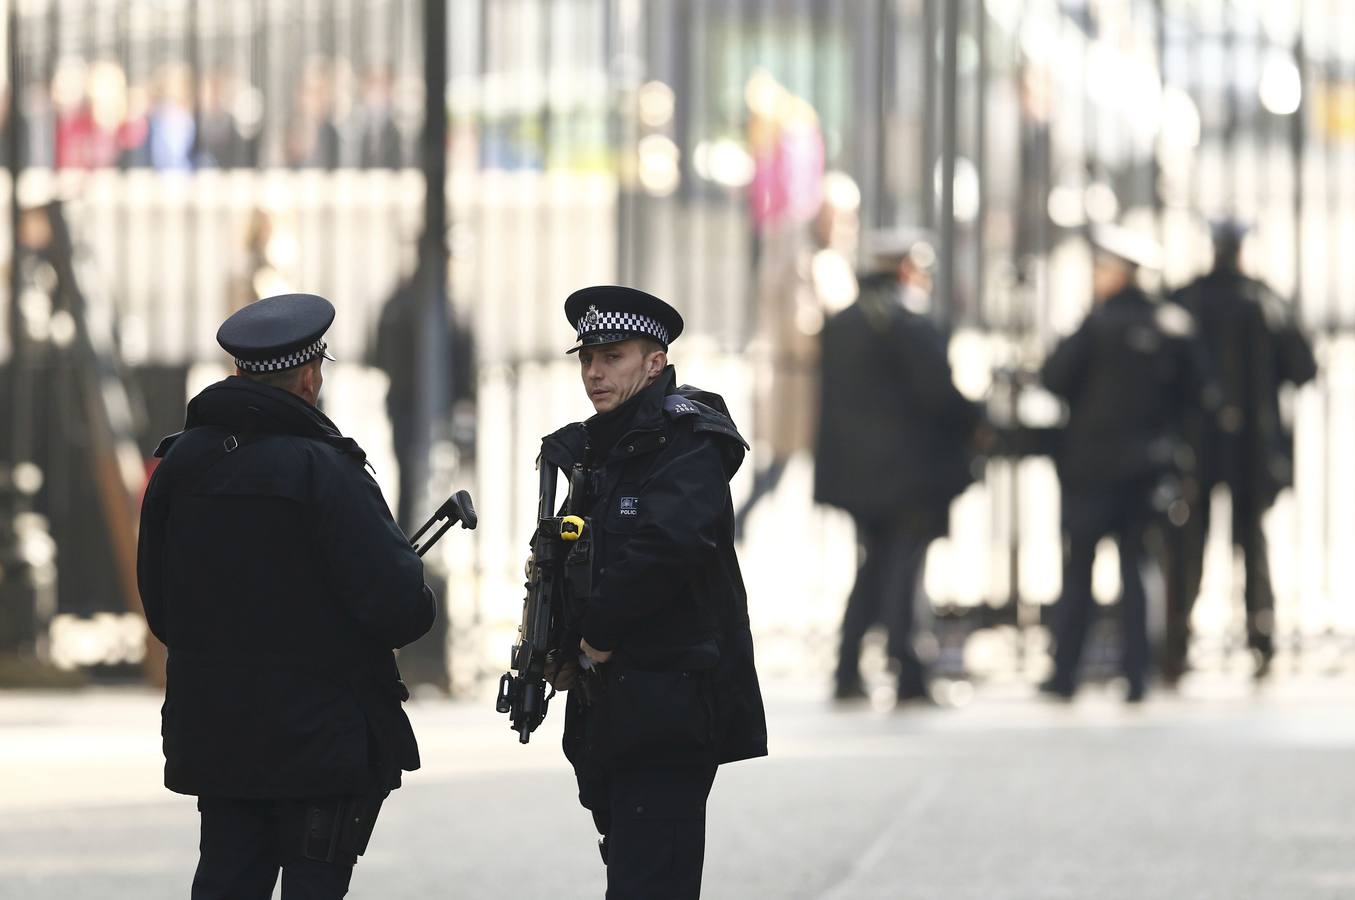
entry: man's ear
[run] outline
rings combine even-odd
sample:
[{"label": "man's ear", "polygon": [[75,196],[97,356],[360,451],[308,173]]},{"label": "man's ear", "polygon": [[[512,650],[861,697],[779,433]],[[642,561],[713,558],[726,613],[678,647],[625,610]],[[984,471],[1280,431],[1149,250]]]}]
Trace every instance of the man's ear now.
[{"label": "man's ear", "polygon": [[660,350],[652,353],[648,360],[648,364],[647,373],[650,378],[654,378],[663,372],[667,364],[666,351]]},{"label": "man's ear", "polygon": [[316,366],[309,364],[301,366],[297,383],[297,392],[302,395],[307,397],[315,395],[315,386]]}]

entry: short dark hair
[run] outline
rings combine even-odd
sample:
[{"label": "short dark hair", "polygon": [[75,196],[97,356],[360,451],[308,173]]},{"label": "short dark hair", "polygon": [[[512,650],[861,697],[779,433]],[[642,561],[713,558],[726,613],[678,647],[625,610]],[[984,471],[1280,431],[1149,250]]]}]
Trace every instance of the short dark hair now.
[{"label": "short dark hair", "polygon": [[667,352],[667,348],[655,338],[644,336],[636,338],[639,343],[645,355],[655,352]]}]

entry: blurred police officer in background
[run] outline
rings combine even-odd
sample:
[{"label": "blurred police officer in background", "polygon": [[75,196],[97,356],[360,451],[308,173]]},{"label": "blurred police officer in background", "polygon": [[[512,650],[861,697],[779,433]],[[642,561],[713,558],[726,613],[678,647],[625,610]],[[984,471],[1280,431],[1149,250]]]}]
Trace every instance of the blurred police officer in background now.
[{"label": "blurred police officer in background", "polygon": [[201,855],[192,890],[192,898],[270,898],[281,868],[284,898],[337,898],[345,895],[356,859],[364,851],[382,801],[419,762],[417,745],[401,704],[408,696],[391,652],[429,631],[436,603],[424,580],[421,561],[395,524],[358,446],[316,408],[333,305],[317,295],[291,294],[263,299],[234,313],[221,327],[216,339],[235,360],[237,372],[190,400],[184,431],[163,440],[142,509],[137,575],[149,625],[169,651],[162,729],[167,788],[200,798]]},{"label": "blurred police officer in background", "polygon": [[1198,505],[1182,535],[1183,583],[1168,611],[1165,676],[1173,681],[1186,671],[1190,616],[1201,581],[1204,547],[1209,528],[1211,494],[1217,485],[1228,488],[1232,507],[1231,540],[1243,553],[1245,578],[1244,596],[1248,644],[1255,657],[1255,674],[1259,679],[1267,674],[1274,651],[1274,604],[1262,518],[1281,490],[1293,484],[1293,437],[1280,412],[1280,392],[1283,384],[1303,385],[1318,371],[1311,347],[1300,331],[1289,306],[1264,284],[1242,273],[1242,246],[1248,228],[1229,219],[1213,224],[1214,263],[1211,271],[1178,291],[1173,298],[1193,314],[1220,397],[1216,409],[1196,418],[1192,428],[1192,445],[1198,461]]},{"label": "blurred police officer in background", "polygon": [[897,697],[903,702],[928,698],[928,668],[916,650],[913,632],[916,597],[928,545],[948,531],[950,502],[973,481],[971,445],[987,433],[981,408],[961,395],[952,382],[945,338],[925,315],[929,304],[934,250],[922,234],[878,233],[867,239],[874,267],[860,278],[860,292],[854,304],[827,320],[823,328],[819,423],[815,475],[815,500],[841,508],[853,516],[863,557],[845,607],[834,690],[836,700],[865,698],[859,667],[860,644],[870,626],[882,622],[888,629],[888,654],[898,666]]},{"label": "blurred police officer in background", "polygon": [[[544,438],[542,455],[566,472],[579,463],[591,471],[591,488],[584,507],[594,526],[593,590],[582,619],[579,648],[598,674],[588,674],[568,695],[563,747],[577,774],[581,803],[593,813],[607,869],[607,900],[686,900],[699,897],[704,854],[705,806],[718,764],[766,755],[766,724],[754,662],[745,591],[733,545],[733,508],[728,484],[747,450],[720,396],[678,384],[666,350],[684,328],[680,314],[661,299],[628,287],[598,286],[579,290],[566,300],[565,313],[578,335],[577,351],[584,389],[597,414]],[[556,688],[570,686],[557,675]]]},{"label": "blurred police officer in background", "polygon": [[1204,385],[1190,315],[1180,307],[1153,299],[1135,282],[1140,266],[1158,267],[1161,249],[1150,239],[1122,227],[1106,225],[1092,229],[1094,307],[1077,331],[1057,346],[1040,374],[1045,385],[1068,404],[1068,418],[1056,460],[1061,484],[1064,555],[1063,592],[1054,611],[1054,674],[1040,689],[1057,697],[1070,698],[1076,690],[1083,648],[1095,604],[1092,591],[1092,568],[1098,541],[1109,535],[1117,541],[1121,582],[1122,669],[1128,683],[1127,700],[1137,702],[1145,697],[1148,661],[1147,604],[1142,574],[1146,532],[1177,497],[1181,468],[1190,465],[1183,437],[1185,416],[1199,404]]}]

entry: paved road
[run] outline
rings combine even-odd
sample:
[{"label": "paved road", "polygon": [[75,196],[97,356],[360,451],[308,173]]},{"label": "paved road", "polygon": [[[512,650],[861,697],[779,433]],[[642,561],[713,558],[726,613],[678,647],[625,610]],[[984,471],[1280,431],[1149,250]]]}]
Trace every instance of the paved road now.
[{"label": "paved road", "polygon": [[[1332,680],[1282,683],[1257,696],[1233,681],[1188,683],[1185,693],[1129,710],[1097,690],[1066,707],[1039,703],[1022,685],[984,687],[966,708],[899,712],[835,709],[784,684],[771,687],[772,757],[722,769],[712,800],[705,898],[709,900],[891,898],[1138,900],[1155,898],[1345,898],[1355,891],[1355,686]],[[147,899],[186,897],[196,853],[194,802],[159,788],[156,696],[140,691],[91,691],[70,695],[0,693],[0,898]],[[520,747],[488,705],[422,699],[410,705],[427,764],[388,805],[349,895],[356,898],[600,898],[603,882],[588,818],[574,803],[571,778],[558,755],[558,716],[526,747]]]}]

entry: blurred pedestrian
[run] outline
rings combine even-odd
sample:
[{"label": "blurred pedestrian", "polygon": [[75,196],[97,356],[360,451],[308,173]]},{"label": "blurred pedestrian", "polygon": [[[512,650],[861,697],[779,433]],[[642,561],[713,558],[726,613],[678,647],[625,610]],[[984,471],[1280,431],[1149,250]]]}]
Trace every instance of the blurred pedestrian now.
[{"label": "blurred pedestrian", "polygon": [[235,358],[236,374],[207,388],[189,403],[185,431],[164,440],[143,504],[137,571],[149,628],[169,649],[162,727],[166,788],[200,798],[201,854],[192,889],[193,900],[267,900],[281,871],[284,900],[343,897],[384,798],[420,763],[415,738],[400,703],[408,697],[392,652],[430,630],[436,603],[424,580],[422,563],[391,517],[360,448],[316,408],[333,305],[315,295],[293,294],[263,299],[231,315],[217,332],[218,343]]},{"label": "blurred pedestrian", "polygon": [[736,512],[736,532],[741,533],[747,516],[762,498],[775,489],[793,457],[812,452],[818,412],[819,333],[826,315],[840,311],[856,297],[857,286],[851,260],[855,256],[860,192],[853,180],[841,172],[831,172],[825,178],[823,203],[811,224],[789,221],[764,236],[758,268],[757,316],[759,333],[752,354],[756,361],[755,445],[765,450],[769,458],[755,474],[751,492]]},{"label": "blurred pedestrian", "polygon": [[292,118],[288,121],[284,151],[286,163],[293,168],[334,169],[340,162],[341,138],[337,100],[336,69],[342,71],[333,60],[318,57],[307,61],[296,89]]},{"label": "blurred pedestrian", "polygon": [[1213,225],[1214,260],[1212,270],[1175,293],[1175,299],[1194,315],[1220,396],[1216,409],[1195,421],[1191,439],[1198,462],[1198,504],[1182,534],[1181,560],[1183,581],[1168,611],[1167,650],[1163,673],[1173,681],[1187,670],[1191,612],[1199,590],[1210,517],[1210,499],[1215,487],[1226,487],[1232,502],[1231,541],[1244,557],[1244,598],[1248,644],[1255,657],[1254,675],[1262,679],[1268,672],[1274,652],[1274,601],[1262,518],[1281,490],[1293,484],[1293,436],[1280,411],[1279,397],[1283,384],[1302,385],[1314,378],[1318,369],[1310,344],[1301,332],[1288,305],[1265,284],[1243,273],[1242,249],[1247,227],[1230,219]]},{"label": "blurred pedestrian", "polygon": [[191,104],[193,95],[193,76],[188,66],[175,62],[165,64],[158,69],[155,76],[155,98],[149,114],[147,140],[150,163],[158,171],[186,171],[192,167],[192,153],[196,138],[196,124]]},{"label": "blurred pedestrian", "polygon": [[239,114],[239,107],[247,106],[250,88],[240,86],[233,70],[226,66],[220,66],[205,76],[201,82],[198,115],[199,127],[197,131],[193,155],[196,166],[203,168],[252,168],[257,160],[257,132],[250,135]]},{"label": "blurred pedestrian", "polygon": [[1138,703],[1146,695],[1148,667],[1147,603],[1142,574],[1147,530],[1174,497],[1180,467],[1188,462],[1183,436],[1185,416],[1201,394],[1203,382],[1189,312],[1151,297],[1135,282],[1140,266],[1158,267],[1161,251],[1152,240],[1120,226],[1093,228],[1093,292],[1095,306],[1075,333],[1058,345],[1041,371],[1044,384],[1068,404],[1068,417],[1056,460],[1061,484],[1064,555],[1063,591],[1054,611],[1054,674],[1040,688],[1047,693],[1069,699],[1077,688],[1081,658],[1093,610],[1092,571],[1097,544],[1107,535],[1116,539],[1121,582],[1122,669],[1128,683],[1127,700]]},{"label": "blurred pedestrian", "polygon": [[[416,349],[422,328],[420,298],[423,282],[417,275],[400,283],[382,307],[375,337],[368,354],[369,363],[385,372],[389,380],[386,403],[399,479],[396,520],[407,529],[415,526],[418,493],[424,486],[409,480],[416,469],[414,454],[418,447],[416,432],[418,392],[415,384],[420,378]],[[464,458],[473,453],[473,441],[460,425],[468,408],[473,409],[476,392],[473,332],[448,308],[446,340],[440,345],[446,348],[447,358],[443,371],[450,377],[451,390],[443,394],[447,406],[437,411],[439,419],[451,424],[453,441]]]},{"label": "blurred pedestrian", "polygon": [[928,668],[917,652],[913,633],[916,600],[928,545],[948,531],[950,502],[972,482],[972,446],[986,434],[981,408],[961,395],[952,382],[945,338],[922,312],[929,301],[934,250],[921,235],[879,234],[872,236],[874,267],[861,278],[858,300],[823,324],[819,419],[815,469],[815,500],[844,509],[854,518],[862,561],[845,608],[833,696],[843,701],[866,696],[859,670],[860,643],[871,626],[880,622],[888,628],[888,653],[898,666],[897,695],[901,702],[928,698]]},{"label": "blurred pedestrian", "polygon": [[387,66],[374,66],[365,73],[362,79],[361,95],[352,115],[350,125],[356,142],[356,163],[359,168],[399,168],[402,163],[402,136],[396,123],[392,74]]},{"label": "blurred pedestrian", "polygon": [[288,214],[262,206],[257,206],[250,211],[246,227],[243,266],[231,277],[229,297],[230,313],[234,312],[262,298],[292,292],[296,244],[295,227]]},{"label": "blurred pedestrian", "polygon": [[55,112],[54,142],[57,168],[93,169],[107,165],[116,156],[112,136],[102,128],[99,113],[101,104],[97,106],[93,94],[104,94],[95,90],[95,72],[108,70],[106,64],[87,65],[83,60],[68,58],[62,60],[53,76],[51,96]]},{"label": "blurred pedestrian", "polygon": [[728,484],[747,450],[719,395],[678,385],[666,351],[683,329],[681,314],[657,297],[623,286],[595,286],[574,292],[565,303],[565,314],[578,335],[577,351],[583,385],[596,414],[543,438],[542,457],[564,472],[579,464],[589,469],[588,514],[593,525],[592,592],[574,635],[582,662],[599,672],[568,692],[563,749],[575,769],[581,803],[592,812],[607,867],[607,900],[697,900],[704,861],[706,803],[718,765],[767,754],[766,724],[753,655],[746,596],[733,543],[733,508]]}]

